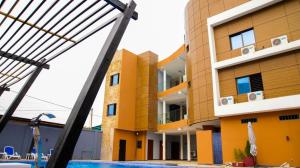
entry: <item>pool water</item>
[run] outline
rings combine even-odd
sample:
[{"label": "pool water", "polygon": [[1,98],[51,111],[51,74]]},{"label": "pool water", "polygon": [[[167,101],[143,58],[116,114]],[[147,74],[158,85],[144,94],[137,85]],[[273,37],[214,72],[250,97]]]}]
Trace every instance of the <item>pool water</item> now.
[{"label": "pool water", "polygon": [[[173,168],[177,166],[171,166],[155,164],[139,163],[121,162],[109,163],[111,162],[97,162],[79,161],[70,161],[67,167],[68,168],[126,168],[130,167],[135,168],[157,168],[161,167],[166,168]],[[32,166],[32,168],[34,168],[34,162],[32,161],[15,161],[19,163],[24,163],[31,164]],[[43,161],[42,164],[45,168],[47,162]],[[9,163],[13,163],[12,161]]]}]

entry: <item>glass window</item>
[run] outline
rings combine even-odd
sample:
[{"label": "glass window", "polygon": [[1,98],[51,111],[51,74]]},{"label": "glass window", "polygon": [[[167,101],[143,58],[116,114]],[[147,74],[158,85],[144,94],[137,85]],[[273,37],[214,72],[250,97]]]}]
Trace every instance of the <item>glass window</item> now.
[{"label": "glass window", "polygon": [[237,80],[237,84],[238,94],[242,94],[251,92],[250,79],[249,77],[241,77],[243,78],[238,78]]},{"label": "glass window", "polygon": [[232,50],[239,48],[241,48],[255,43],[255,41],[254,30],[252,29],[248,29],[250,30],[243,31],[230,36],[230,38],[231,46]]},{"label": "glass window", "polygon": [[257,73],[259,74],[254,74],[244,77],[238,78],[236,79],[237,85],[238,94],[242,94],[247,93],[258,91],[264,91],[263,84],[261,73]]},{"label": "glass window", "polygon": [[247,46],[255,43],[254,31],[252,30],[248,30],[250,31],[247,31],[243,33],[242,32],[243,46]]},{"label": "glass window", "polygon": [[242,36],[240,35],[236,35],[238,36],[234,36],[230,38],[231,40],[231,45],[232,49],[235,49],[243,47]]},{"label": "glass window", "polygon": [[111,76],[111,80],[110,85],[113,86],[119,84],[119,73],[117,74],[115,74]]},{"label": "glass window", "polygon": [[116,104],[109,104],[107,110],[107,116],[112,116],[116,115]]}]

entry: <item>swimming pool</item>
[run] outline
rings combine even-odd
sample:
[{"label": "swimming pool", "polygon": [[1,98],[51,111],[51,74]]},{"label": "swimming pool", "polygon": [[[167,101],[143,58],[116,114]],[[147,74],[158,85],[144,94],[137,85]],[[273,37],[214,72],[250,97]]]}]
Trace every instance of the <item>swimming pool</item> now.
[{"label": "swimming pool", "polygon": [[[115,163],[108,162],[86,161],[70,161],[67,167],[68,168],[126,168],[130,167],[135,168],[156,168],[160,167],[167,168],[173,168],[178,166],[163,165],[161,164],[149,163],[140,163],[122,162],[113,162]],[[11,163],[16,162],[20,163],[24,163],[31,164],[33,168],[34,162],[32,161],[8,161]],[[46,162],[44,160],[41,165],[46,166]]]}]

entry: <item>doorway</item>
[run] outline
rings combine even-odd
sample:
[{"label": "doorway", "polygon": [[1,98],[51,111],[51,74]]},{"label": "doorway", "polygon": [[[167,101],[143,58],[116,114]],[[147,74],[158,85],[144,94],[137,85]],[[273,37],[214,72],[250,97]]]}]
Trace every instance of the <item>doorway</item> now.
[{"label": "doorway", "polygon": [[120,140],[119,145],[119,161],[125,161],[126,159],[126,140]]},{"label": "doorway", "polygon": [[214,164],[221,164],[223,163],[222,154],[222,148],[221,137],[221,133],[219,132],[214,132],[213,135],[213,152]]},{"label": "doorway", "polygon": [[162,160],[163,158],[163,145],[162,141],[160,141],[159,150],[159,160]]},{"label": "doorway", "polygon": [[171,142],[171,159],[174,160],[179,160],[180,156],[180,146],[179,142]]},{"label": "doorway", "polygon": [[148,160],[153,160],[153,140],[149,139],[148,140],[148,151],[147,155],[148,153],[147,157],[148,155]]}]

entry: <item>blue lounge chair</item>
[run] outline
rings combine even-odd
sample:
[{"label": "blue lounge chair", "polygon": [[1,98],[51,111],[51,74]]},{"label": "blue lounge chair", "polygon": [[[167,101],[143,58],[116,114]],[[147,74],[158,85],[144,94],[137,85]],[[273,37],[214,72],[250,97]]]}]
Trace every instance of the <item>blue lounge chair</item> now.
[{"label": "blue lounge chair", "polygon": [[3,158],[8,160],[9,159],[21,159],[21,157],[18,153],[14,151],[14,147],[10,146],[5,146],[4,149],[4,154]]}]

